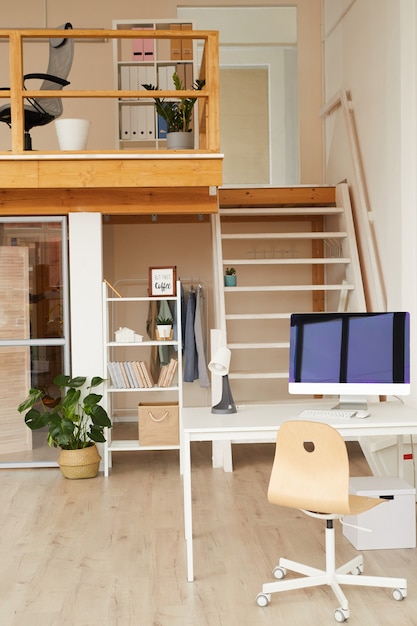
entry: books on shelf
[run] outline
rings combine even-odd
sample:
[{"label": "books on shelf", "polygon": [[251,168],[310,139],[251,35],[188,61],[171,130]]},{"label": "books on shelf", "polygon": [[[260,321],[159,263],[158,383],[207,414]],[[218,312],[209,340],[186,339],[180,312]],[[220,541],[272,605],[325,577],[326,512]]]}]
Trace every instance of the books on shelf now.
[{"label": "books on shelf", "polygon": [[108,361],[108,370],[112,386],[117,389],[122,389],[149,388],[154,387],[155,384],[148,365],[143,361],[136,362],[128,361]]},{"label": "books on shelf", "polygon": [[158,387],[171,387],[173,383],[174,377],[177,370],[178,364],[177,359],[171,358],[170,363],[162,366],[160,372],[158,380]]}]

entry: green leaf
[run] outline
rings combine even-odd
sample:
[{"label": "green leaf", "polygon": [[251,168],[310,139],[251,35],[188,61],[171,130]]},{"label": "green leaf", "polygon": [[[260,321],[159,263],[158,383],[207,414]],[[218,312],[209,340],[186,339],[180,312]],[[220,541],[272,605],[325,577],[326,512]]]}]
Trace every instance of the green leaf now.
[{"label": "green leaf", "polygon": [[95,442],[103,443],[105,442],[105,438],[103,434],[102,427],[98,426],[92,425],[88,434],[90,439],[94,441]]},{"label": "green leaf", "polygon": [[107,413],[102,406],[96,405],[93,409],[91,415],[94,424],[103,427],[111,427],[111,421]]},{"label": "green leaf", "polygon": [[70,376],[62,374],[61,375],[57,375],[54,379],[54,384],[60,388],[67,387],[70,380]]},{"label": "green leaf", "polygon": [[31,408],[33,409],[29,410],[24,419],[26,424],[30,429],[35,430],[42,428],[48,423],[49,413],[41,413],[39,410]]},{"label": "green leaf", "polygon": [[87,379],[86,377],[77,377],[70,379],[70,380],[68,384],[69,387],[73,387],[77,388],[82,387],[85,383]]},{"label": "green leaf", "polygon": [[92,388],[97,386],[103,383],[105,379],[104,379],[99,376],[96,376],[91,379],[91,383],[89,387]]},{"label": "green leaf", "polygon": [[33,389],[30,389],[28,397],[18,406],[18,412],[22,412],[30,408],[38,401],[42,398],[43,394],[44,393],[40,390],[32,388]]}]

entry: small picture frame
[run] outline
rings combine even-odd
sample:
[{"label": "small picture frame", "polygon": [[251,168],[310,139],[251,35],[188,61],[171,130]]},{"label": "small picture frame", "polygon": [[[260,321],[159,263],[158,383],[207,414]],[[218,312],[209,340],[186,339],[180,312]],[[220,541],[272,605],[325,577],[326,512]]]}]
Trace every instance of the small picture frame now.
[{"label": "small picture frame", "polygon": [[149,267],[149,284],[148,288],[149,296],[156,297],[163,297],[176,296],[176,266],[163,266],[161,267]]}]

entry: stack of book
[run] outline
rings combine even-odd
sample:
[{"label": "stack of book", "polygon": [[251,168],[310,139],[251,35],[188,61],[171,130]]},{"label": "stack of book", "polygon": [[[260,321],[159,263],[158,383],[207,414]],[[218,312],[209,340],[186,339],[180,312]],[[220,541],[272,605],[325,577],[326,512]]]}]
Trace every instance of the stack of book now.
[{"label": "stack of book", "polygon": [[111,381],[113,387],[118,389],[141,388],[149,388],[154,387],[155,384],[148,366],[146,362],[142,361],[136,362],[130,361],[126,362],[116,361],[108,362],[108,369]]},{"label": "stack of book", "polygon": [[171,358],[170,363],[162,366],[160,372],[158,380],[158,387],[171,387],[173,383],[174,377],[177,370],[178,364],[177,359]]}]

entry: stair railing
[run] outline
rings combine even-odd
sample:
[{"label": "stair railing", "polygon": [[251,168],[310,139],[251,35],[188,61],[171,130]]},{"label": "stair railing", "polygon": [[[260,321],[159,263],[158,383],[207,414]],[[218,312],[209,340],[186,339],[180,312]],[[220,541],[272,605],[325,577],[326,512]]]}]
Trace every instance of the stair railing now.
[{"label": "stair railing", "polygon": [[346,127],[354,176],[351,182],[352,188],[353,206],[356,228],[356,234],[359,244],[359,250],[366,293],[368,311],[386,311],[386,296],[383,283],[382,272],[377,250],[372,211],[369,205],[365,179],[360,152],[360,148],[354,119],[353,104],[349,93],[345,90],[341,90],[320,111],[322,117],[328,116],[341,106]]}]

